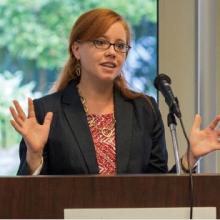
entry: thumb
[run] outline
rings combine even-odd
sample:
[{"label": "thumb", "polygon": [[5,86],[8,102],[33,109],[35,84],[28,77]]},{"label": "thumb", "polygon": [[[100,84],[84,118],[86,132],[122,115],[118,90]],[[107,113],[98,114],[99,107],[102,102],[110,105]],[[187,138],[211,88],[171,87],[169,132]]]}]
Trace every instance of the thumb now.
[{"label": "thumb", "polygon": [[193,125],[192,126],[192,130],[200,130],[200,127],[202,119],[200,115],[198,114],[197,113],[194,119]]},{"label": "thumb", "polygon": [[45,117],[44,120],[43,126],[44,125],[50,127],[51,122],[53,117],[53,113],[52,112],[48,112]]}]

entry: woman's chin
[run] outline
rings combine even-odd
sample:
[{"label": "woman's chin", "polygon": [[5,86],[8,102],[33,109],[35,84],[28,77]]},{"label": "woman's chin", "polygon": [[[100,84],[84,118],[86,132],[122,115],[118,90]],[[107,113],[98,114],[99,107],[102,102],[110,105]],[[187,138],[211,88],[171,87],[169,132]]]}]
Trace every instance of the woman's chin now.
[{"label": "woman's chin", "polygon": [[100,77],[100,80],[106,83],[113,83],[115,79],[117,76],[118,75],[112,75],[110,76],[106,76]]},{"label": "woman's chin", "polygon": [[108,73],[104,72],[106,73],[102,73],[99,75],[99,79],[102,81],[109,82],[113,82],[118,75],[119,74],[113,73]]}]

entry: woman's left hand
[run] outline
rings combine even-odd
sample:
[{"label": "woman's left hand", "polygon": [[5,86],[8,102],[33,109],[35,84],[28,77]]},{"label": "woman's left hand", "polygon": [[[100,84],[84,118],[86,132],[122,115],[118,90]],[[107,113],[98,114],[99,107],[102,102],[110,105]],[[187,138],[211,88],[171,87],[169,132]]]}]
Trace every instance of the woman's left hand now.
[{"label": "woman's left hand", "polygon": [[216,150],[220,150],[220,129],[216,129],[220,121],[220,115],[217,115],[213,121],[204,129],[202,130],[200,129],[201,121],[201,116],[197,114],[194,121],[191,131],[189,139],[191,147],[190,158],[191,156],[191,165],[193,165],[200,157],[205,155]]}]

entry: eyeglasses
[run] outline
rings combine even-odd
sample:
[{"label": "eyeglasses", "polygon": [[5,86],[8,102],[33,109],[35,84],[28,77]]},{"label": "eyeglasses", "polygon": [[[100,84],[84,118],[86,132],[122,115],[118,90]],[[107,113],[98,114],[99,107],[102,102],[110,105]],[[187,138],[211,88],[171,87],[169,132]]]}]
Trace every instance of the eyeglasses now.
[{"label": "eyeglasses", "polygon": [[113,46],[115,51],[119,52],[124,53],[128,52],[131,47],[125,43],[121,42],[112,43],[107,40],[103,39],[96,39],[91,41],[95,46],[98,49],[102,49],[106,50],[110,48],[112,44]]},{"label": "eyeglasses", "polygon": [[[125,43],[121,42],[112,43],[107,40],[103,39],[97,39],[93,40],[90,40],[90,42],[92,42],[97,49],[101,49],[106,50],[110,48],[111,46],[112,44],[113,46],[115,51],[123,53],[127,53],[131,47]],[[78,42],[81,42],[79,39]]]}]

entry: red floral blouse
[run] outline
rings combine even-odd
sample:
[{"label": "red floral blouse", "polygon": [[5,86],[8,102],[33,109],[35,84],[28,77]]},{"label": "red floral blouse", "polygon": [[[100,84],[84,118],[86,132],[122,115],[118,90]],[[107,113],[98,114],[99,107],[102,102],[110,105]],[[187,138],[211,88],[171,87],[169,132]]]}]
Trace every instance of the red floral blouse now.
[{"label": "red floral blouse", "polygon": [[116,159],[115,138],[115,119],[113,113],[108,113],[110,114],[95,115],[97,114],[88,114],[87,117],[88,122],[89,126],[92,136],[95,148],[97,161],[99,169],[99,174],[102,175],[114,175],[116,172]]}]

